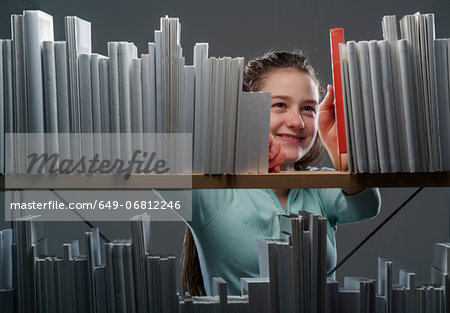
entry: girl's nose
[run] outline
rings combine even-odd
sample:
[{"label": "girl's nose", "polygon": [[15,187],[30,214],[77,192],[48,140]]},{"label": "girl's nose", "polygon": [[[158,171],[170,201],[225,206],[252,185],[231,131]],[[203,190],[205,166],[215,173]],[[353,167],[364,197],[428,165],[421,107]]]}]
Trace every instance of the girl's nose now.
[{"label": "girl's nose", "polygon": [[297,112],[291,112],[289,115],[289,117],[287,123],[289,127],[298,128],[298,129],[306,127],[305,126],[305,124],[300,112],[296,111]]}]

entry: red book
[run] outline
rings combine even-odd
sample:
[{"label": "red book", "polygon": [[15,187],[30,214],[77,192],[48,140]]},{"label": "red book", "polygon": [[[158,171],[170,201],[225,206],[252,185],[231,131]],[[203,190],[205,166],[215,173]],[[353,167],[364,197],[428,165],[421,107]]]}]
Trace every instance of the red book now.
[{"label": "red book", "polygon": [[339,165],[339,170],[348,170],[348,161],[346,137],[344,108],[343,97],[342,81],[339,48],[339,44],[344,42],[344,28],[336,28],[334,29],[330,29],[330,39],[332,63],[332,73],[334,89],[335,104],[336,124],[338,145]]}]

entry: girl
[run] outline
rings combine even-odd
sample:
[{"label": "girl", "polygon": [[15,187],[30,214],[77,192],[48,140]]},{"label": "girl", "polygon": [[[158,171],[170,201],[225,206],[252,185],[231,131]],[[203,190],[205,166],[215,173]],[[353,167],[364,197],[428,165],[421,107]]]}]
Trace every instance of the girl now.
[{"label": "girl", "polygon": [[[317,214],[327,218],[327,267],[329,271],[336,263],[335,233],[337,224],[356,222],[377,215],[381,203],[378,189],[229,189],[227,190],[193,190],[192,198],[193,204],[192,222],[188,222],[194,237],[188,230],[185,239],[185,250],[182,279],[183,287],[193,295],[212,295],[212,277],[221,277],[227,281],[228,293],[232,295],[240,295],[240,277],[259,277],[257,250],[257,240],[267,238],[280,238],[280,229],[278,219],[279,214],[296,214],[302,210]],[[328,93],[319,107],[320,84],[312,67],[304,55],[300,53],[277,52],[267,54],[248,63],[244,70],[244,91],[258,91],[271,92],[270,141],[269,164],[270,171],[274,172],[304,169],[320,159],[324,144],[336,169],[338,161],[332,86],[328,86]],[[202,275],[197,271],[199,263]],[[198,256],[194,249],[196,245]]]}]

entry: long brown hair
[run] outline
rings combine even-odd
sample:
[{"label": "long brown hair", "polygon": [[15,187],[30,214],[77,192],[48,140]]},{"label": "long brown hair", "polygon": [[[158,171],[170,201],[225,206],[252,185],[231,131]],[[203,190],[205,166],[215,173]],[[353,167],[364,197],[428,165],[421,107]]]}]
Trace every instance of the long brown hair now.
[{"label": "long brown hair", "polygon": [[[316,73],[305,55],[300,50],[292,53],[288,52],[268,52],[262,56],[254,59],[248,62],[244,69],[243,80],[243,91],[251,92],[261,90],[263,80],[273,69],[290,68],[297,70],[308,75],[316,82],[320,95],[323,96],[323,90],[319,81]],[[183,292],[188,292],[193,296],[201,296],[206,295],[202,277],[200,265],[194,239],[190,229],[187,225],[186,227],[183,246],[182,269],[182,282]],[[319,136],[316,136],[314,144],[305,156],[300,160],[295,163],[295,170],[301,170],[309,166],[317,161],[323,156],[324,148]]]}]

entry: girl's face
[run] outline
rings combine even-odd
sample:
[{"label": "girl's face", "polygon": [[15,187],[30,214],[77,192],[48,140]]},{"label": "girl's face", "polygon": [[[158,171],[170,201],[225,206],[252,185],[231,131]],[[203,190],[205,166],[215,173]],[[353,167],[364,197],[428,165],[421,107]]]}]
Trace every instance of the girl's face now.
[{"label": "girl's face", "polygon": [[315,140],[317,133],[317,110],[319,99],[318,87],[316,82],[307,74],[301,72],[293,68],[287,68],[285,69],[277,69],[271,70],[262,82],[262,91],[272,93],[270,122],[270,133],[281,145],[282,150],[286,153],[286,158],[282,168],[287,169],[292,168],[295,162],[301,159],[311,148]]}]

